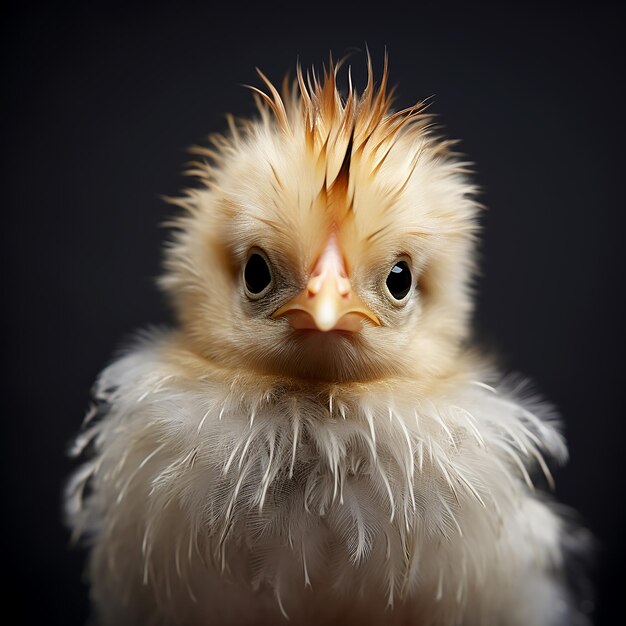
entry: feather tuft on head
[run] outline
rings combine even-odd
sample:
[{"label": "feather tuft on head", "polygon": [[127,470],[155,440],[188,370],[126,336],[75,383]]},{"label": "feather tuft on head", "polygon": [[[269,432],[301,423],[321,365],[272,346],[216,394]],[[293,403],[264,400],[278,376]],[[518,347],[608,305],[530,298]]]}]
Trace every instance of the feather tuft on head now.
[{"label": "feather tuft on head", "polygon": [[[333,187],[348,188],[351,161],[362,161],[368,165],[371,175],[375,175],[380,168],[400,134],[418,139],[424,133],[432,117],[426,113],[427,101],[421,101],[411,107],[395,112],[390,109],[394,89],[388,90],[388,58],[386,54],[380,84],[376,88],[372,60],[368,53],[367,62],[367,84],[360,94],[353,85],[349,68],[347,94],[343,96],[338,86],[337,75],[343,62],[335,63],[331,60],[320,81],[314,70],[304,73],[299,63],[296,70],[296,80],[291,84],[285,79],[282,95],[267,77],[257,67],[257,71],[270,93],[252,86],[247,86],[258,96],[257,105],[265,122],[271,123],[267,113],[271,112],[275,124],[290,137],[302,132],[306,138],[306,145],[324,171],[324,188],[327,193]],[[412,160],[417,161],[417,145]]]}]

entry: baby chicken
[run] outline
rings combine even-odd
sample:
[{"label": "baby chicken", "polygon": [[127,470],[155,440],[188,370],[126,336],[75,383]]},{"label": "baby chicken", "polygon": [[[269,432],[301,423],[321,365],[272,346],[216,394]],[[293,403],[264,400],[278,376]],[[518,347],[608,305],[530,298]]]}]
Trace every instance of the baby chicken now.
[{"label": "baby chicken", "polygon": [[211,148],[199,148],[191,172],[201,183],[172,201],[184,211],[176,218],[161,283],[177,314],[178,328],[143,335],[100,375],[95,388],[95,403],[73,448],[87,457],[66,488],[66,508],[70,526],[90,547],[88,571],[96,620],[101,625],[301,624],[546,625],[581,623],[562,578],[570,528],[546,496],[534,492],[531,476],[538,470],[552,481],[545,458],[563,462],[567,451],[554,416],[539,402],[520,399],[520,388],[502,382],[487,360],[468,346],[478,207],[466,165],[433,130],[423,104],[392,112],[386,60],[379,87],[368,58],[368,81],[361,93],[349,81],[346,94],[340,92],[334,63],[320,75],[302,72],[280,93],[262,73],[266,91],[254,88],[259,118],[247,122],[229,118],[229,133],[213,136]]}]

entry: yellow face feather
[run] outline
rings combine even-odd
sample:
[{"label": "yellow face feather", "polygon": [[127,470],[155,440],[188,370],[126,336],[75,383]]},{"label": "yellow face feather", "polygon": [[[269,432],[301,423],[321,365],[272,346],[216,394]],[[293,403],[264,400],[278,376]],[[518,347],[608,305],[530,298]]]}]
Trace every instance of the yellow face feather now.
[{"label": "yellow face feather", "polygon": [[[204,184],[174,202],[186,211],[176,222],[176,232],[167,256],[162,284],[171,297],[192,348],[218,366],[267,372],[291,377],[339,382],[365,380],[400,374],[426,379],[448,373],[466,338],[471,301],[468,285],[472,274],[477,205],[465,165],[449,149],[450,143],[434,136],[422,103],[400,112],[392,112],[386,59],[380,86],[375,89],[372,65],[368,58],[368,82],[361,94],[348,82],[347,96],[342,97],[337,81],[338,68],[332,64],[321,79],[298,68],[294,85],[285,84],[282,95],[260,71],[268,93],[253,87],[260,117],[245,122],[229,118],[229,133],[212,137],[212,147],[193,150],[206,160],[194,162],[191,172]],[[328,305],[315,300],[314,279],[322,266],[335,285],[348,284],[347,293],[335,292],[335,312],[322,325],[315,316]],[[246,267],[255,253],[254,263],[265,263],[272,282],[261,295],[246,290]],[[411,273],[411,291],[400,301],[390,296],[388,278],[393,269]]]}]

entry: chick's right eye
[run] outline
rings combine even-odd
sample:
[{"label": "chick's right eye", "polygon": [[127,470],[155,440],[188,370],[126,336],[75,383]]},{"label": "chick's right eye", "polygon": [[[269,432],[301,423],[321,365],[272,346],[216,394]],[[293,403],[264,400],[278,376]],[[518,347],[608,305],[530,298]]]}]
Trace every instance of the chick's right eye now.
[{"label": "chick's right eye", "polygon": [[247,262],[244,269],[244,279],[246,291],[250,297],[258,297],[263,294],[266,289],[271,285],[272,277],[267,261],[260,253],[252,253]]},{"label": "chick's right eye", "polygon": [[407,261],[401,260],[396,263],[392,268],[386,280],[386,285],[390,294],[395,301],[400,302],[408,295],[412,285],[412,276]]}]

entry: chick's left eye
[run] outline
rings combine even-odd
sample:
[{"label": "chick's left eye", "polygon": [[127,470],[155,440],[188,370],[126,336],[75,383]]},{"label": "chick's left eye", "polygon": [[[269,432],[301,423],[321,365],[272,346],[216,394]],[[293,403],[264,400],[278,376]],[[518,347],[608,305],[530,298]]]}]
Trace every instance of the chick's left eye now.
[{"label": "chick's left eye", "polygon": [[406,261],[398,261],[392,268],[386,280],[386,285],[391,295],[395,300],[400,301],[404,299],[410,291],[412,284],[412,278],[410,269]]},{"label": "chick's left eye", "polygon": [[261,254],[252,253],[249,258],[244,269],[244,279],[246,290],[250,296],[259,296],[270,286],[272,279],[271,273],[266,260]]}]

